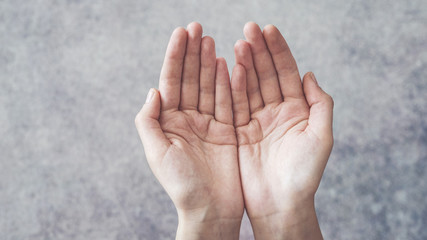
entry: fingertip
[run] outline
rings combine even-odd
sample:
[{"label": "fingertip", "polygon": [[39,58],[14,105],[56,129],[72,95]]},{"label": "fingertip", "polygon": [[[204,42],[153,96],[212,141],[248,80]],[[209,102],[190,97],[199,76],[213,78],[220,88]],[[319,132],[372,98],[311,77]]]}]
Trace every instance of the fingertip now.
[{"label": "fingertip", "polygon": [[216,62],[217,62],[217,66],[219,69],[220,67],[222,71],[223,68],[227,68],[227,64],[225,58],[223,57],[217,57]]},{"label": "fingertip", "polygon": [[244,30],[251,30],[256,29],[254,30],[259,29],[260,29],[259,25],[253,21],[250,21],[246,23],[244,27]]},{"label": "fingertip", "polygon": [[186,51],[182,51],[182,48],[186,46],[185,45],[187,40],[187,30],[182,27],[177,27],[172,33],[170,39],[167,51],[172,53],[175,58],[176,53],[177,54]]},{"label": "fingertip", "polygon": [[210,36],[205,36],[202,38],[202,42],[206,43],[204,44],[215,45],[215,43],[214,39]]},{"label": "fingertip", "polygon": [[146,99],[145,104],[149,104],[151,101],[153,97],[154,93],[155,93],[153,88],[151,88],[148,93]]},{"label": "fingertip", "polygon": [[240,48],[244,41],[245,40],[240,39],[236,41],[234,45],[234,49],[236,50],[236,49]]},{"label": "fingertip", "polygon": [[310,72],[309,75],[311,79],[314,83],[316,83],[317,86],[318,84],[317,80],[313,72]]},{"label": "fingertip", "polygon": [[267,24],[263,29],[263,32],[269,32],[278,31],[277,27],[275,25],[271,24]]},{"label": "fingertip", "polygon": [[237,41],[236,42],[234,46],[234,49],[235,53],[239,53],[241,54],[243,52],[248,48],[249,48],[249,44],[244,40],[241,39]]},{"label": "fingertip", "polygon": [[244,34],[246,37],[252,35],[250,34],[254,32],[255,31],[261,31],[260,27],[259,26],[259,25],[252,21],[246,23],[243,30]]},{"label": "fingertip", "polygon": [[303,77],[303,80],[310,78],[311,73],[312,74],[311,70],[310,72],[305,73]]},{"label": "fingertip", "polygon": [[201,24],[199,22],[195,21],[192,21],[194,22],[190,22],[187,26],[187,30],[189,28],[202,28]]},{"label": "fingertip", "polygon": [[159,98],[160,94],[159,90],[155,88],[151,88],[150,91],[153,91],[153,99],[158,98]]},{"label": "fingertip", "polygon": [[276,49],[272,51],[277,51],[277,47],[281,46],[282,50],[283,48],[283,42],[285,42],[285,45],[287,49],[287,45],[285,41],[283,36],[280,31],[277,27],[271,24],[264,26],[263,33],[264,38],[266,41],[268,46],[271,48]]},{"label": "fingertip", "polygon": [[187,30],[190,36],[196,36],[194,37],[200,36],[200,38],[203,32],[203,29],[200,23],[196,22],[191,22],[191,23],[187,25]]},{"label": "fingertip", "polygon": [[151,101],[160,100],[160,92],[159,90],[155,88],[151,88],[150,92],[151,91],[153,92],[153,96]]},{"label": "fingertip", "polygon": [[136,116],[135,119],[135,123],[137,127],[141,127],[145,119],[156,119],[159,117],[160,111],[160,99],[159,92],[156,88],[152,88],[148,91],[147,95],[146,100],[143,106]]},{"label": "fingertip", "polygon": [[147,96],[146,104],[155,105],[155,108],[160,108],[160,91],[155,88],[151,88]]},{"label": "fingertip", "polygon": [[[204,36],[201,41],[201,51],[202,55],[206,54],[210,56],[215,56],[215,42],[213,38],[209,36]],[[217,57],[213,58],[216,59],[216,58]]]},{"label": "fingertip", "polygon": [[269,24],[264,27],[262,32],[265,39],[271,43],[276,43],[279,38],[280,40],[279,36],[282,36],[280,32],[277,28],[277,27],[271,24]]},{"label": "fingertip", "polygon": [[252,55],[249,43],[244,40],[240,40],[236,42],[234,52],[235,50],[235,62],[242,65],[247,69],[253,68],[252,67]]},{"label": "fingertip", "polygon": [[187,25],[187,30],[190,29],[195,30],[202,31],[202,25],[199,23],[195,21],[192,22]]},{"label": "fingertip", "polygon": [[304,75],[303,80],[304,92],[306,96],[306,98],[310,106],[318,102],[322,102],[331,108],[333,108],[334,104],[333,98],[322,89],[319,85],[315,76],[313,72],[308,72]]},{"label": "fingertip", "polygon": [[185,35],[186,37],[187,31],[185,28],[181,27],[177,27],[177,29],[176,27],[172,33],[172,36],[183,36]]},{"label": "fingertip", "polygon": [[316,85],[317,87],[318,85],[316,78],[314,76],[313,72],[308,72],[304,74],[303,79],[303,84],[307,84],[311,83]]},{"label": "fingertip", "polygon": [[303,89],[306,99],[310,104],[313,94],[318,91],[316,91],[317,85],[313,80],[311,76],[312,74],[312,72],[308,72],[306,73],[305,73],[302,79],[303,85]]}]

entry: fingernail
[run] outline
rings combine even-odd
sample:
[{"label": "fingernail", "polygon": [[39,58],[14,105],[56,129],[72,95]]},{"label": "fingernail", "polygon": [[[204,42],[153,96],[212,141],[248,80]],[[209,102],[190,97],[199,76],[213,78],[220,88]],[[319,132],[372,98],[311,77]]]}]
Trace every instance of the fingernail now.
[{"label": "fingernail", "polygon": [[313,81],[317,84],[318,84],[317,80],[313,72],[311,72],[311,77]]},{"label": "fingernail", "polygon": [[151,88],[147,95],[146,102],[147,104],[150,103],[150,102],[154,95],[154,90],[152,89]]}]

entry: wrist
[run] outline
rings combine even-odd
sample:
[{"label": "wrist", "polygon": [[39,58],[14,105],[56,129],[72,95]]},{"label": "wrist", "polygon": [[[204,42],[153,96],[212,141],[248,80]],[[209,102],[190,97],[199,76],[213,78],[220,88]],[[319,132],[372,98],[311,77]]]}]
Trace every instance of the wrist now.
[{"label": "wrist", "polygon": [[249,215],[254,234],[256,239],[322,239],[322,237],[315,210],[314,201],[314,196],[301,199],[295,199],[288,202],[284,202],[282,207],[265,215],[252,217]]},{"label": "wrist", "polygon": [[182,211],[178,210],[178,216],[179,222],[176,237],[176,239],[239,239],[240,228],[242,216],[233,217],[227,216],[213,216],[212,214],[208,214],[208,211]]}]

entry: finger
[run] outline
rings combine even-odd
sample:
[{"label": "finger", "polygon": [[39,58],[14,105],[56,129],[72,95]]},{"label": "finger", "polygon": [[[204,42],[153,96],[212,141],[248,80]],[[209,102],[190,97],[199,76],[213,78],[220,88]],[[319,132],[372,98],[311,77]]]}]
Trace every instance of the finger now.
[{"label": "finger", "polygon": [[281,33],[274,25],[269,25],[264,28],[263,33],[265,39],[269,50],[271,54],[278,76],[280,84],[280,88],[284,99],[289,98],[296,98],[303,99],[304,97],[301,80],[295,60],[292,55],[291,51]]},{"label": "finger", "polygon": [[332,131],[333,109],[333,99],[325,92],[320,88],[317,82],[313,73],[306,73],[303,79],[304,92],[308,103],[310,107],[309,126],[314,133],[320,138],[327,141],[332,141]]},{"label": "finger", "polygon": [[215,119],[220,122],[227,124],[233,124],[232,106],[232,102],[230,88],[230,82],[228,70],[226,62],[224,58],[218,58],[216,66],[216,77],[215,81],[216,85],[215,92]]},{"label": "finger", "polygon": [[173,109],[177,109],[179,105],[180,99],[181,83],[182,71],[185,53],[187,38],[187,31],[183,28],[177,28],[173,32],[167,48],[165,57],[160,77],[159,86],[160,92],[162,96],[161,99],[161,107],[162,111]]},{"label": "finger", "polygon": [[155,166],[157,160],[162,159],[170,145],[170,141],[165,136],[158,121],[160,114],[161,102],[159,93],[156,89],[151,89],[147,96],[146,102],[139,113],[137,115],[135,119],[135,123],[144,147],[148,162],[149,162],[150,166]]},{"label": "finger", "polygon": [[203,37],[201,44],[201,59],[200,82],[200,87],[198,108],[200,113],[214,115],[215,107],[215,81],[216,61],[215,44],[214,40],[210,37]]},{"label": "finger", "polygon": [[270,54],[266,45],[264,38],[260,29],[258,25],[252,22],[250,22],[245,25],[244,29],[244,33],[247,40],[250,44],[252,54],[255,68],[258,78],[262,96],[263,100],[266,105],[272,103],[279,103],[283,101],[282,97],[276,71]]},{"label": "finger", "polygon": [[197,109],[199,91],[200,63],[200,48],[202,32],[202,26],[198,23],[190,23],[187,28],[188,36],[187,44],[184,62],[183,72],[182,77],[181,96],[180,109],[185,110],[193,110]]},{"label": "finger", "polygon": [[232,101],[233,110],[234,126],[238,127],[249,124],[250,119],[249,104],[247,96],[246,85],[246,74],[245,69],[241,64],[236,64],[233,70],[232,75],[231,81]]},{"label": "finger", "polygon": [[243,40],[236,41],[234,52],[235,51],[236,64],[240,64],[243,65],[246,71],[247,85],[247,95],[249,100],[249,104],[251,115],[265,106],[262,99],[261,92],[259,86],[258,79],[253,63],[252,53],[251,52],[249,43]]}]

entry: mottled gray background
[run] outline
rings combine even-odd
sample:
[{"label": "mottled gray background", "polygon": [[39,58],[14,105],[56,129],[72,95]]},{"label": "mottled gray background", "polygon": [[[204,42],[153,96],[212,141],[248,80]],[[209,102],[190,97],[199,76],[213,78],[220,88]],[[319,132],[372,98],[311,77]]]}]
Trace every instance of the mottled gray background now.
[{"label": "mottled gray background", "polygon": [[[174,237],[177,219],[173,205],[148,168],[140,141],[134,126],[134,116],[140,108],[150,87],[156,86],[169,35],[175,27],[198,21],[204,26],[205,33],[216,38],[218,56],[224,56],[231,66],[233,62],[233,46],[236,40],[243,38],[242,29],[246,21],[253,20],[263,26],[269,23],[277,25],[287,39],[302,72],[314,71],[320,83],[335,99],[335,146],[316,199],[321,228],[326,239],[427,239],[427,186],[426,182],[427,150],[427,26],[427,4],[426,0],[376,1],[228,1],[222,0],[207,2],[186,0],[176,1],[123,0],[105,1],[1,0],[0,5],[0,240],[123,239],[170,239]],[[242,226],[241,239],[252,239],[251,229],[246,217]]]}]

